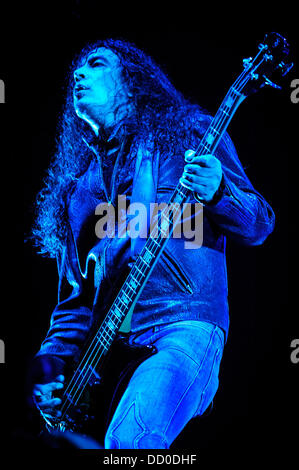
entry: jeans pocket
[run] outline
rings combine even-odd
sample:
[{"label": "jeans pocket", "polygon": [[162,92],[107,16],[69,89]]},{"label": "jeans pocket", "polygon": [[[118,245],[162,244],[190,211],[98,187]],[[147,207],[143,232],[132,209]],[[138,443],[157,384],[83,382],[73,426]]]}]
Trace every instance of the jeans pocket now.
[{"label": "jeans pocket", "polygon": [[138,344],[146,344],[150,343],[150,339],[153,335],[155,331],[155,327],[148,327],[144,329],[142,329],[134,333],[129,334],[129,344],[133,345]]}]

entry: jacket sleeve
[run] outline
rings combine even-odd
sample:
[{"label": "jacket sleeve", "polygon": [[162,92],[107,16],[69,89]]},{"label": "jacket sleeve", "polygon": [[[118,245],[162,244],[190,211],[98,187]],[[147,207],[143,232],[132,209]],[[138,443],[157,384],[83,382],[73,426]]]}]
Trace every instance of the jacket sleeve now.
[{"label": "jacket sleeve", "polygon": [[52,377],[54,373],[62,373],[66,365],[79,358],[82,347],[86,340],[92,324],[92,315],[91,296],[86,285],[84,285],[79,270],[77,260],[75,246],[71,236],[61,255],[57,260],[59,275],[58,302],[51,316],[49,329],[44,340],[41,345],[40,349],[35,357],[35,364],[40,364],[39,369],[44,373],[46,368],[54,370],[48,374]]},{"label": "jacket sleeve", "polygon": [[217,198],[209,204],[205,206],[206,213],[228,237],[242,244],[249,245],[257,245],[262,244],[269,234],[273,231],[275,223],[275,216],[273,210],[260,193],[256,191],[246,175],[241,163],[238,158],[235,148],[228,134],[226,133],[216,151],[215,155],[220,161],[222,165],[223,176],[219,193]]}]

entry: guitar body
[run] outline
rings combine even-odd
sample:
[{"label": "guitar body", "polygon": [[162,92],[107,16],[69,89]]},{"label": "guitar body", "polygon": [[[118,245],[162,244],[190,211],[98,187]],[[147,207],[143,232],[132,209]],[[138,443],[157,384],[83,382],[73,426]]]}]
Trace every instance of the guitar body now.
[{"label": "guitar body", "polygon": [[[118,334],[100,367],[94,370],[89,382],[85,388],[79,403],[77,406],[70,406],[63,421],[58,424],[54,429],[62,431],[68,430],[73,431],[93,437],[99,442],[103,444],[106,431],[118,404],[136,368],[145,360],[157,352],[157,349],[153,346],[130,345],[125,335]],[[46,428],[51,432],[53,428]],[[55,396],[59,396],[58,392]]]}]

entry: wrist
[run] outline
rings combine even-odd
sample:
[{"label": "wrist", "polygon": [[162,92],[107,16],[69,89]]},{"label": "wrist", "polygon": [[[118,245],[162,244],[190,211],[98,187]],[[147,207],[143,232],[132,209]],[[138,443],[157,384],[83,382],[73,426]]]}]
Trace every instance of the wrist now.
[{"label": "wrist", "polygon": [[226,186],[224,176],[224,174],[222,174],[222,177],[219,185],[211,200],[209,201],[204,201],[196,192],[192,193],[194,194],[194,198],[200,203],[204,205],[210,206],[211,205],[215,205],[220,201],[223,196],[225,192]]}]

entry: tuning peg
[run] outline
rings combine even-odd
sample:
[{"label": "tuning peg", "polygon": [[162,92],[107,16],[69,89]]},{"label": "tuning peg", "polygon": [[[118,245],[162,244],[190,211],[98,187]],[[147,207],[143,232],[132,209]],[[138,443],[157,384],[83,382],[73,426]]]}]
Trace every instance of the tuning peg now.
[{"label": "tuning peg", "polygon": [[251,64],[252,61],[252,57],[248,57],[250,58],[244,58],[243,61],[243,66],[244,68],[248,68]]},{"label": "tuning peg", "polygon": [[285,64],[283,61],[279,63],[279,65],[277,66],[281,68],[282,76],[284,76],[292,69],[294,64],[293,63]]},{"label": "tuning peg", "polygon": [[266,86],[267,85],[270,86],[276,89],[282,89],[282,87],[276,84],[270,80],[264,75],[263,74],[263,78]]}]

